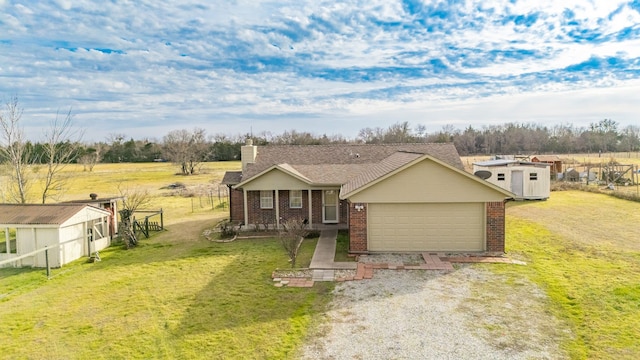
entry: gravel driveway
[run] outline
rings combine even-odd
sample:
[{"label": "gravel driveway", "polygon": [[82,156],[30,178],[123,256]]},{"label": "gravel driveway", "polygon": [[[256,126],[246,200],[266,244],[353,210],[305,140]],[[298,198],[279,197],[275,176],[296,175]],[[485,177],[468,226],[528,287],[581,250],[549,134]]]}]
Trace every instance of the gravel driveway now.
[{"label": "gravel driveway", "polygon": [[452,272],[395,270],[376,270],[373,279],[336,284],[334,299],[324,322],[304,348],[302,359],[564,359],[567,355],[557,347],[560,339],[570,335],[564,326],[545,311],[546,296],[534,285],[522,280],[494,274],[479,267],[466,266]]}]

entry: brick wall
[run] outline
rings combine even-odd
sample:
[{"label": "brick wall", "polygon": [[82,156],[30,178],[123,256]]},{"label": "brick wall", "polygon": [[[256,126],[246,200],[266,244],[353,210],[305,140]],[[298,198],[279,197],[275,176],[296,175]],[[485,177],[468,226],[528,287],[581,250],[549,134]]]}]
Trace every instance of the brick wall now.
[{"label": "brick wall", "polygon": [[490,202],[486,204],[486,230],[487,252],[496,253],[504,253],[505,249],[505,202]]},{"label": "brick wall", "polygon": [[242,190],[229,188],[230,194],[230,220],[236,222],[240,222],[244,221],[244,195]]},{"label": "brick wall", "polygon": [[322,191],[320,190],[312,190],[312,216],[313,224],[322,224]]},{"label": "brick wall", "polygon": [[349,240],[350,238],[349,252],[360,253],[367,252],[367,204],[357,204],[365,207],[359,211],[355,209],[355,203],[348,203],[349,211]]},{"label": "brick wall", "polygon": [[[260,209],[260,191],[248,191],[247,194],[248,218],[249,217],[247,225],[259,225],[261,229],[265,222],[269,224],[275,224],[275,208],[269,209]],[[274,200],[275,203],[275,197]]]},{"label": "brick wall", "polygon": [[289,219],[308,219],[308,191],[303,189],[302,194],[302,208],[290,208],[289,197],[290,192],[287,190],[279,190],[280,215],[281,221]]}]

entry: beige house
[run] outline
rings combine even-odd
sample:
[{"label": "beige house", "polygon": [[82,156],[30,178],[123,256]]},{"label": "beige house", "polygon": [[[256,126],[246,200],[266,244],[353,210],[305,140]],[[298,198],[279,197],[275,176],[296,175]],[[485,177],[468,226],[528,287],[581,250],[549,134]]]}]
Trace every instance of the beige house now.
[{"label": "beige house", "polygon": [[49,267],[60,267],[83,256],[88,256],[109,246],[111,241],[108,231],[108,220],[111,212],[84,204],[0,204],[0,266],[21,266],[46,267],[48,262]]},{"label": "beige house", "polygon": [[410,251],[494,252],[504,252],[504,204],[513,194],[464,171],[458,152],[452,144],[344,144],[297,146],[255,146],[248,142],[242,149],[242,171],[226,173],[222,182],[230,187],[231,220],[249,228],[264,225],[279,227],[284,220],[291,218],[304,218],[313,229],[334,226],[349,228],[350,253]]}]

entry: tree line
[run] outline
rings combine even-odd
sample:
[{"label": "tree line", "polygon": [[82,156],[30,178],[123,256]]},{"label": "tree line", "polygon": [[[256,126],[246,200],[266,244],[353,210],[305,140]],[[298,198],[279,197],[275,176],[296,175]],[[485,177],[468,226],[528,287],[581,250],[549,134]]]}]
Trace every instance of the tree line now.
[{"label": "tree line", "polygon": [[640,151],[640,127],[631,125],[621,128],[617,122],[610,118],[591,123],[585,127],[578,127],[571,124],[560,124],[549,127],[533,123],[510,123],[477,127],[469,126],[460,130],[449,124],[434,132],[428,132],[424,125],[413,126],[408,122],[397,122],[387,127],[362,128],[355,138],[347,138],[341,135],[314,134],[306,131],[288,130],[278,134],[267,132],[230,135],[221,133],[209,135],[202,128],[172,130],[160,139],[134,139],[124,134],[111,134],[103,141],[89,143],[82,140],[82,132],[73,126],[71,111],[62,116],[56,115],[45,132],[43,141],[33,142],[26,138],[21,126],[22,112],[16,96],[5,103],[0,115],[0,163],[4,165],[0,174],[8,177],[11,185],[7,193],[12,200],[24,203],[35,173],[45,181],[41,196],[42,203],[54,196],[62,181],[59,175],[65,164],[81,163],[88,172],[98,163],[141,162],[168,161],[175,163],[181,174],[188,175],[197,173],[202,163],[209,161],[240,160],[241,147],[249,137],[257,145],[322,145],[340,143],[365,143],[370,144],[427,142],[434,143],[453,143],[461,155],[578,153],[619,152],[631,152]]},{"label": "tree line", "polygon": [[269,132],[263,132],[256,134],[240,134],[234,135],[218,134],[207,136],[204,129],[182,130],[175,130],[167,134],[160,140],[147,139],[137,140],[120,135],[112,136],[106,141],[84,146],[80,149],[84,156],[94,154],[101,163],[167,161],[177,162],[184,174],[194,173],[201,162],[239,160],[241,147],[249,137],[257,145],[323,145],[339,143],[365,143],[370,144],[426,142],[435,143],[453,142],[461,155],[583,153],[614,152],[633,152],[640,151],[640,126],[631,125],[620,129],[617,122],[610,119],[604,119],[581,128],[570,124],[560,124],[549,127],[531,123],[515,123],[458,129],[448,125],[435,132],[427,132],[424,125],[412,126],[407,122],[396,123],[386,128],[364,128],[359,131],[357,136],[351,139],[340,135],[315,134],[303,131],[291,130],[276,134]]}]

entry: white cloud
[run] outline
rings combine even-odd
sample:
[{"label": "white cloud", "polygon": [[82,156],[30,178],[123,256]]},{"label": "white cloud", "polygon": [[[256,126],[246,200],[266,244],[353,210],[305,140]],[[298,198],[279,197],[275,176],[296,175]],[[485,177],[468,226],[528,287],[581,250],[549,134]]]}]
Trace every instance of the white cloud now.
[{"label": "white cloud", "polygon": [[[640,14],[620,1],[596,2],[467,1],[450,5],[434,1],[424,3],[445,11],[437,16],[407,15],[400,1],[260,1],[242,0],[204,4],[194,1],[138,2],[46,1],[11,6],[0,0],[0,77],[0,94],[18,94],[34,122],[59,108],[73,107],[79,121],[108,130],[104,122],[147,134],[174,126],[210,123],[218,132],[254,123],[269,129],[289,128],[296,123],[315,128],[344,121],[345,131],[353,134],[373,122],[380,124],[406,120],[414,122],[483,124],[495,121],[555,121],[567,117],[582,122],[597,114],[613,112],[621,122],[630,121],[640,106],[631,100],[638,89],[640,37],[633,32],[618,39],[619,32],[640,23]],[[575,72],[564,70],[591,58],[616,58],[612,65]],[[576,13],[571,25],[563,14],[567,8]],[[516,25],[518,16],[537,21]],[[635,68],[623,68],[636,60]]]}]

